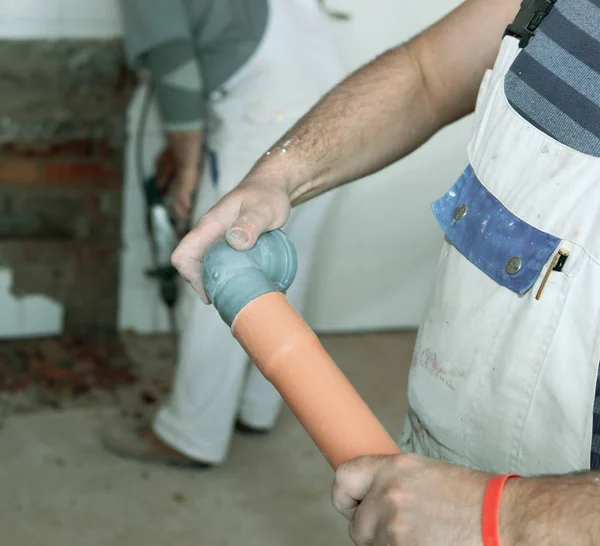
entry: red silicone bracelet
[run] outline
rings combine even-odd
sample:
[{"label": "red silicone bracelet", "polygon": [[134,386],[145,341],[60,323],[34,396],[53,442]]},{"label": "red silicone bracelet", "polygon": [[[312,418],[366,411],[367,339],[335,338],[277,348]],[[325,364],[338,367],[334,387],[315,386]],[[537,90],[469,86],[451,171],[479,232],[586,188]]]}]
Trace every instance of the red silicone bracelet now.
[{"label": "red silicone bracelet", "polygon": [[521,476],[515,474],[510,474],[506,475],[501,475],[493,477],[489,482],[484,496],[482,520],[482,528],[483,542],[484,546],[500,546],[499,518],[500,512],[500,502],[502,493],[504,486],[508,479]]}]

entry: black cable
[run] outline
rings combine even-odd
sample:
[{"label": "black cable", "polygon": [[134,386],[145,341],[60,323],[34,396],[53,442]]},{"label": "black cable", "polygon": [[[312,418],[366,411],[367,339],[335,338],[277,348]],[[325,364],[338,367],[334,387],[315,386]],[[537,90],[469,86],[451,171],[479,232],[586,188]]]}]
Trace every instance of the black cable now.
[{"label": "black cable", "polygon": [[161,264],[158,263],[158,253],[152,232],[151,211],[146,194],[144,166],[143,143],[153,97],[153,90],[152,86],[149,82],[144,90],[140,115],[135,137],[134,148],[137,179],[142,195],[142,199],[145,206],[146,229],[149,244],[151,249],[152,261],[155,272],[158,272],[161,298],[167,307],[168,317],[171,332],[176,339],[177,336],[177,327],[174,307],[177,299],[177,285],[178,279],[175,277],[166,279],[160,278]]}]

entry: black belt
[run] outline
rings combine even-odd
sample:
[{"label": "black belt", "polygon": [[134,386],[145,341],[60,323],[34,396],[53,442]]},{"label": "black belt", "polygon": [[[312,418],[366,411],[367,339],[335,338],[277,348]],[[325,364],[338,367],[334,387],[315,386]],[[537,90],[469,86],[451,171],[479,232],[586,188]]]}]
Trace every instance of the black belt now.
[{"label": "black belt", "polygon": [[534,36],[536,30],[545,17],[549,14],[557,0],[523,0],[521,7],[514,21],[506,29],[504,36],[513,36],[520,40],[519,46],[522,48],[526,47]]}]

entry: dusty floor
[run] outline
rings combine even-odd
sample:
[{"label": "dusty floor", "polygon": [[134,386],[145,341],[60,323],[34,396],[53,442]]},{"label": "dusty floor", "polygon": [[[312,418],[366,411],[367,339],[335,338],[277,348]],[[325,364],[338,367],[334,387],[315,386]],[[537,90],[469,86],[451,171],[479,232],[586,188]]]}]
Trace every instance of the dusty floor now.
[{"label": "dusty floor", "polygon": [[[9,415],[47,409],[86,408],[96,405],[114,404],[121,395],[140,383],[135,363],[128,356],[127,346],[140,338],[130,335],[122,339],[116,336],[93,340],[65,336],[60,338],[5,340],[0,341],[0,418]],[[161,338],[156,337],[150,342],[154,347]]]},{"label": "dusty floor", "polygon": [[[207,471],[195,471],[156,467],[120,460],[103,451],[96,434],[99,423],[119,410],[96,405],[85,408],[77,407],[9,415],[0,431],[0,544],[8,546],[140,546],[272,546],[335,546],[348,544],[345,521],[335,513],[329,502],[332,472],[288,409],[284,412],[276,429],[266,437],[236,436],[229,458],[222,467]],[[406,404],[405,387],[414,339],[414,333],[324,336],[323,343],[391,433],[398,435]],[[130,345],[133,359],[143,360],[149,369],[164,369],[164,341],[138,339]]]}]

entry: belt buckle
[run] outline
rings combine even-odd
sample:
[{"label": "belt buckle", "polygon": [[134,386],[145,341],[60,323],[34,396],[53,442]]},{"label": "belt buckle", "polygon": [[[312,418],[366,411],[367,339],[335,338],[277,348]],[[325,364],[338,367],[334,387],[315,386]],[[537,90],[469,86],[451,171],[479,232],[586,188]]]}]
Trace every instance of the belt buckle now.
[{"label": "belt buckle", "polygon": [[545,17],[550,13],[557,0],[523,0],[521,7],[514,21],[507,28],[503,36],[512,36],[520,39],[519,45],[522,49],[527,46],[535,35],[535,31],[539,26]]}]

